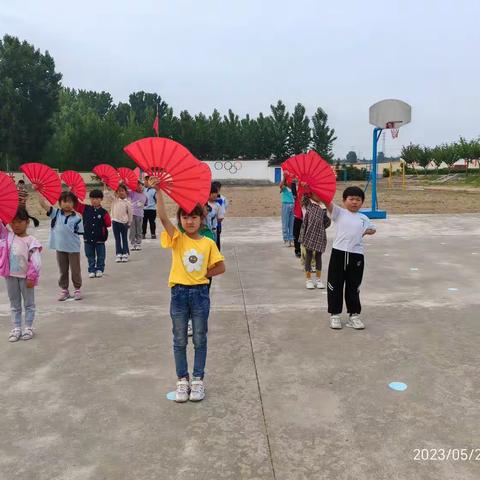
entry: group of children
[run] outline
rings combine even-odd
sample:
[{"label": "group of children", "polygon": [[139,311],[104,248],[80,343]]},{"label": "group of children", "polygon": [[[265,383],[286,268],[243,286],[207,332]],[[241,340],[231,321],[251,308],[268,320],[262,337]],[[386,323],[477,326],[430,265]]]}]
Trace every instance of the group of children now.
[{"label": "group of children", "polygon": [[[176,393],[176,402],[201,401],[205,394],[203,380],[207,350],[208,319],[210,307],[209,295],[211,278],[225,272],[224,259],[220,252],[221,228],[228,205],[227,199],[220,194],[221,183],[213,182],[208,202],[204,205],[198,205],[191,213],[179,208],[177,214],[178,226],[174,226],[168,218],[156,178],[146,177],[146,187],[139,181],[136,190],[130,192],[122,183],[116,190],[109,213],[102,205],[104,193],[96,188],[89,193],[90,204],[81,203],[72,192],[66,191],[60,195],[57,208],[40,197],[40,205],[45,209],[50,220],[49,248],[55,250],[59,270],[60,302],[71,298],[69,289],[70,275],[74,287],[73,300],[82,300],[82,282],[80,257],[81,239],[83,235],[90,279],[102,277],[105,269],[106,250],[105,243],[108,237],[108,230],[111,226],[115,237],[117,263],[125,263],[129,258],[128,230],[132,250],[139,250],[149,222],[152,238],[156,238],[155,221],[157,213],[164,227],[161,240],[163,248],[172,248],[172,265],[169,280],[171,291],[171,315],[173,324],[174,354],[178,379]],[[33,324],[35,315],[34,287],[38,284],[41,266],[41,243],[27,232],[31,218],[26,209],[27,192],[22,180],[18,186],[21,202],[14,219],[10,223],[10,229],[0,221],[0,276],[5,277],[12,315],[13,326],[8,341],[29,340],[34,336]],[[189,378],[186,351],[190,329],[193,337],[195,359],[192,379]],[[26,311],[22,326],[22,310]]]},{"label": "group of children", "polygon": [[[280,185],[280,190],[282,197],[282,227],[285,246],[292,246],[292,236],[296,257],[303,259],[307,289],[324,289],[325,286],[321,280],[322,264],[322,254],[326,251],[327,241],[326,229],[331,225],[332,219],[336,226],[336,235],[333,245],[328,269],[327,290],[328,311],[330,315],[330,328],[335,329],[343,329],[341,318],[344,297],[348,315],[348,319],[345,325],[359,330],[366,328],[360,317],[361,310],[360,291],[364,268],[364,253],[363,236],[375,234],[376,229],[368,217],[360,212],[365,199],[364,190],[355,186],[346,188],[343,193],[343,208],[333,203],[324,205],[318,195],[305,185],[289,182],[284,178]],[[314,270],[316,276],[315,281],[311,278]]]},{"label": "group of children", "polygon": [[[139,250],[146,231],[145,208],[156,202],[156,212],[164,228],[161,237],[161,247],[173,250],[169,281],[171,292],[170,314],[172,319],[173,347],[177,378],[175,397],[176,402],[201,401],[205,395],[204,376],[207,351],[208,320],[210,309],[210,286],[212,278],[225,272],[224,256],[220,253],[222,224],[228,205],[227,199],[220,194],[221,185],[217,182],[212,183],[210,196],[206,205],[197,205],[190,213],[178,207],[176,226],[169,220],[157,178],[149,178],[146,189],[140,182],[133,193],[122,185],[116,191],[110,214],[102,207],[103,193],[99,190],[90,191],[90,205],[81,204],[72,192],[62,192],[58,209],[41,199],[51,221],[49,247],[56,251],[60,275],[61,301],[69,298],[69,270],[75,288],[73,298],[80,301],[82,280],[80,270],[80,236],[83,234],[90,278],[103,276],[106,255],[105,244],[111,224],[115,237],[117,262],[125,263],[129,256],[128,233],[129,227],[132,250]],[[328,308],[331,328],[340,329],[344,287],[346,304],[349,315],[347,325],[357,329],[365,328],[359,316],[361,311],[359,292],[364,266],[363,236],[375,234],[375,228],[368,218],[359,212],[364,200],[364,192],[358,187],[348,187],[343,193],[343,208],[331,203],[324,207],[319,197],[306,186],[285,183],[281,187],[283,197],[290,205],[284,215],[289,221],[284,239],[287,245],[291,245],[293,235],[296,256],[301,256],[300,245],[305,249],[306,288],[325,288],[321,281],[322,257],[327,245],[326,230],[332,221],[336,223],[337,231],[332,250],[328,272]],[[32,326],[35,314],[34,288],[39,279],[41,263],[40,253],[42,248],[39,242],[27,233],[30,219],[24,205],[20,205],[9,229],[0,222],[0,275],[5,277],[14,326],[9,336],[9,341],[30,340],[34,335]],[[190,323],[195,353],[192,378],[189,372],[186,358]],[[315,259],[316,281],[312,281],[310,263]],[[22,297],[26,321],[22,329]],[[291,195],[283,194],[289,188]],[[294,214],[293,226],[290,213]]]}]

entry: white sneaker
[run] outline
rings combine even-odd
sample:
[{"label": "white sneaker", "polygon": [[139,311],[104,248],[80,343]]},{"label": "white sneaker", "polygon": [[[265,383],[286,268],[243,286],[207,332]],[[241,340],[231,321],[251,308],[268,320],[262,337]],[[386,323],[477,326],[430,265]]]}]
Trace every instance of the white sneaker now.
[{"label": "white sneaker", "polygon": [[361,320],[359,314],[352,314],[346,324],[346,326],[351,328],[358,329],[364,329],[365,327],[364,323]]},{"label": "white sneaker", "polygon": [[189,380],[188,382],[187,378],[183,378],[179,380],[178,379],[176,386],[176,394],[175,401],[179,403],[183,403],[188,401],[189,397],[190,389]]},{"label": "white sneaker", "polygon": [[204,383],[202,379],[197,377],[193,377],[193,379],[191,383],[191,390],[189,399],[194,402],[203,400],[205,396],[205,392]]},{"label": "white sneaker", "polygon": [[94,272],[89,272],[88,277],[91,278],[95,278],[95,276],[96,276]]},{"label": "white sneaker", "polygon": [[187,333],[189,337],[193,336],[193,328],[192,321],[191,318],[188,322]]},{"label": "white sneaker", "polygon": [[316,279],[315,285],[317,289],[325,289],[325,285],[323,283],[320,279]]},{"label": "white sneaker", "polygon": [[314,280],[308,279],[306,281],[306,288],[309,289],[315,289],[315,285],[313,281]]},{"label": "white sneaker", "polygon": [[339,315],[331,315],[330,320],[330,328],[335,329],[342,329],[342,325],[341,320]]},{"label": "white sneaker", "polygon": [[118,263],[122,262],[122,256],[121,254],[117,254],[116,257],[116,263]]},{"label": "white sneaker", "polygon": [[21,338],[22,332],[20,328],[15,328],[13,329],[12,329],[9,335],[8,340],[10,342],[16,342]]},{"label": "white sneaker", "polygon": [[139,251],[141,251],[142,250],[141,245],[137,244],[136,246],[136,250]]},{"label": "white sneaker", "polygon": [[124,254],[123,256],[122,254],[121,261],[124,263],[128,262],[129,259],[129,255],[128,254]]},{"label": "white sneaker", "polygon": [[97,271],[96,271],[95,275],[98,279],[99,278],[103,277],[103,272],[99,270]]}]

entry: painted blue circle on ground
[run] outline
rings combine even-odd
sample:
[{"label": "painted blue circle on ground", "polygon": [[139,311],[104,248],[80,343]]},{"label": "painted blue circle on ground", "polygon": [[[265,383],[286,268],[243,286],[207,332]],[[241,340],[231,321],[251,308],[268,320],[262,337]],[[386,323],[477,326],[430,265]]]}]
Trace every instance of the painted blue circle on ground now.
[{"label": "painted blue circle on ground", "polygon": [[166,398],[169,400],[170,400],[174,401],[176,397],[176,393],[175,391],[171,391],[166,394]]},{"label": "painted blue circle on ground", "polygon": [[396,391],[404,391],[408,388],[407,384],[406,384],[402,382],[392,382],[389,384],[389,388]]}]

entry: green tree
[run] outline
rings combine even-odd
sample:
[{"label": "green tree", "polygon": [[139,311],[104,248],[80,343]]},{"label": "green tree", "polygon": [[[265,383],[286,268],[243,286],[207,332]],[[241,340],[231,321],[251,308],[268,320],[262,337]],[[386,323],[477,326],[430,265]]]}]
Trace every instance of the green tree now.
[{"label": "green tree", "polygon": [[312,130],[312,137],[313,147],[324,159],[330,163],[333,163],[333,143],[337,138],[335,135],[335,130],[328,126],[328,116],[324,110],[319,107],[312,118],[313,129]]},{"label": "green tree", "polygon": [[432,160],[436,166],[437,170],[443,165],[441,164],[446,164],[450,172],[452,166],[458,159],[458,153],[454,145],[442,144],[432,149]]},{"label": "green tree", "polygon": [[310,122],[308,116],[305,115],[306,111],[304,106],[302,104],[298,103],[295,107],[292,115],[289,120],[289,124],[287,144],[288,146],[287,151],[290,156],[307,152],[311,143],[311,135]]},{"label": "green tree", "polygon": [[214,109],[208,120],[208,135],[211,141],[211,147],[209,152],[206,158],[213,159],[224,159],[224,136],[224,128],[222,122],[222,118],[218,110]]},{"label": "green tree", "polygon": [[468,141],[461,137],[460,137],[459,141],[455,144],[459,158],[464,160],[466,165],[466,174],[468,177],[470,163],[480,157],[480,145],[478,140],[474,140]]},{"label": "green tree", "polygon": [[269,116],[265,117],[261,112],[256,120],[256,139],[257,147],[256,145],[257,154],[258,158],[270,158],[274,151],[275,147],[275,140],[273,132],[274,128],[272,117]]},{"label": "green tree", "polygon": [[349,164],[357,163],[357,161],[358,161],[356,152],[352,151],[349,151],[346,156],[346,159]]},{"label": "green tree", "polygon": [[39,160],[46,144],[53,133],[51,120],[53,115],[58,108],[58,99],[62,75],[56,72],[54,60],[47,51],[44,55],[37,49],[25,41],[21,43],[17,37],[6,35],[0,41],[0,158],[3,168],[15,168],[22,163]]},{"label": "green tree", "polygon": [[[46,147],[43,161],[61,170],[74,169],[89,170],[99,163],[108,163],[117,164],[121,157],[121,139],[125,140],[126,144],[133,139],[122,138],[122,130],[117,121],[114,110],[110,107],[106,108],[107,103],[98,101],[101,97],[95,92],[77,91],[70,89],[63,89],[60,94],[59,111],[54,115],[53,122],[55,132]],[[128,131],[127,126],[124,131]]]},{"label": "green tree", "polygon": [[415,171],[415,166],[419,161],[422,155],[422,146],[411,143],[407,146],[402,147],[401,153],[401,157],[409,167],[410,165]]},{"label": "green tree", "polygon": [[427,174],[427,168],[431,162],[432,160],[432,151],[430,148],[426,147],[420,147],[419,152],[418,160],[417,160],[420,166],[424,169],[424,173]]},{"label": "green tree", "polygon": [[147,93],[143,91],[141,91],[130,94],[129,101],[131,108],[135,115],[137,123],[142,123],[146,122],[150,124],[150,131],[152,127],[157,110],[158,111],[160,123],[162,118],[166,113],[168,109],[168,104],[162,100],[162,99],[157,93]]},{"label": "green tree", "polygon": [[275,164],[278,164],[284,161],[288,156],[288,147],[289,127],[290,115],[282,101],[279,99],[276,105],[271,105],[272,119],[272,139],[273,143],[272,148],[272,152],[275,157]]}]

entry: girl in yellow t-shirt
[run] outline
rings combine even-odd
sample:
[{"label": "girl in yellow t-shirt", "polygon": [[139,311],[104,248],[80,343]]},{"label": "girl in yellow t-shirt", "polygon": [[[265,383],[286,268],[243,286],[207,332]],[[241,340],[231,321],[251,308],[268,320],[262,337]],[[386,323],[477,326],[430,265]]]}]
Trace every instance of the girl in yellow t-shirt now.
[{"label": "girl in yellow t-shirt", "polygon": [[[199,234],[204,218],[204,208],[198,204],[191,213],[179,208],[177,212],[178,225],[182,228],[183,232],[173,225],[167,215],[162,195],[158,187],[158,178],[150,181],[157,190],[157,213],[165,229],[161,235],[161,247],[172,249],[172,263],[169,279],[171,290],[171,303],[170,310],[173,326],[173,348],[177,375],[176,402],[202,401],[206,393],[203,382],[207,351],[208,318],[210,309],[209,287],[209,279],[225,272],[224,258],[219,251],[214,241]],[[191,317],[193,328],[193,341],[195,352],[193,374],[190,382],[186,351],[188,342],[187,325]]]}]

